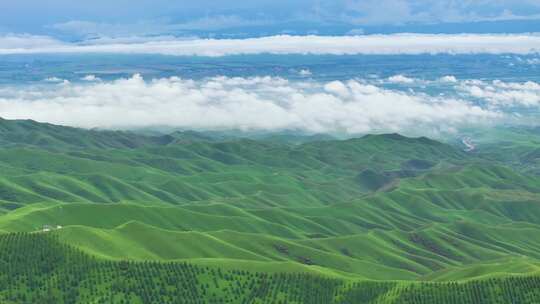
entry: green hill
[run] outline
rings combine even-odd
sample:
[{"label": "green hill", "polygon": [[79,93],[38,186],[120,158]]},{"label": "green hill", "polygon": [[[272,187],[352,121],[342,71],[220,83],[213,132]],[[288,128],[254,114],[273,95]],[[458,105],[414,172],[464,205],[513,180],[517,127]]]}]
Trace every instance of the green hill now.
[{"label": "green hill", "polygon": [[10,262],[0,273],[0,298],[3,303],[239,303],[307,303],[324,304],[371,303],[385,304],[472,303],[487,304],[518,303],[534,303],[540,296],[540,278],[535,276],[494,277],[466,282],[380,282],[355,279],[313,270],[302,273],[294,273],[303,270],[293,265],[271,263],[273,269],[261,268],[262,264],[252,263],[248,264],[236,263],[232,264],[222,260],[215,264],[197,261],[193,263],[179,262],[157,262],[105,261],[88,255],[71,246],[62,244],[53,235],[42,234],[13,234],[0,236],[0,262]]},{"label": "green hill", "polygon": [[[536,287],[540,288],[540,176],[524,164],[535,164],[537,142],[517,135],[498,152],[495,138],[486,137],[474,152],[463,152],[458,146],[423,138],[410,138],[395,134],[370,135],[340,141],[327,136],[273,135],[234,136],[230,134],[183,132],[161,135],[76,129],[28,121],[0,120],[0,244],[6,251],[0,254],[0,297],[2,303],[280,303],[510,303],[534,303]],[[503,157],[508,148],[520,152],[511,157]],[[18,277],[13,283],[6,278],[7,273]],[[49,266],[39,262],[40,258],[50,262]],[[29,248],[35,252],[15,253]],[[22,260],[33,261],[25,266]]]}]

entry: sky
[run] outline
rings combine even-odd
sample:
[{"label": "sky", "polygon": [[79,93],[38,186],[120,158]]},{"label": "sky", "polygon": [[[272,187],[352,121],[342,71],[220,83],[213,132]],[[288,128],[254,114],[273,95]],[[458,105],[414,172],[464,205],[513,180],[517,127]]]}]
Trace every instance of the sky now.
[{"label": "sky", "polygon": [[205,0],[194,1],[148,0],[131,1],[125,0],[105,0],[83,1],[61,0],[18,0],[0,2],[0,33],[45,35],[67,40],[87,39],[96,37],[155,36],[161,35],[211,37],[255,37],[282,34],[311,34],[334,35],[409,32],[435,33],[478,32],[500,33],[509,32],[540,32],[540,1],[536,0],[392,0],[267,0],[245,1]]},{"label": "sky", "polygon": [[84,1],[62,0],[3,0],[0,6],[0,117],[11,119],[28,119],[78,127],[118,129],[163,126],[186,129],[296,130],[348,134],[361,134],[375,132],[419,132],[424,135],[452,132],[469,126],[514,123],[539,124],[540,103],[540,0],[265,0],[243,1],[102,0]]}]

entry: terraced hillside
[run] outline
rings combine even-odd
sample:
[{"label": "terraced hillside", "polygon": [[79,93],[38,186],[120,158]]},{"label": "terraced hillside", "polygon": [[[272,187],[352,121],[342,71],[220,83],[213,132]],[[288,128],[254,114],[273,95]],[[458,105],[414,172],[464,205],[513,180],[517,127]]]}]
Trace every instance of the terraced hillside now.
[{"label": "terraced hillside", "polygon": [[[320,136],[302,139],[277,136],[255,139],[191,132],[178,132],[167,135],[142,135],[138,133],[90,131],[25,121],[0,120],[0,223],[3,270],[20,278],[12,281],[0,277],[0,297],[5,302],[21,303],[47,301],[51,303],[510,303],[535,303],[540,284],[540,177],[526,165],[529,160],[533,166],[536,158],[504,158],[495,145],[480,145],[477,151],[465,152],[459,147],[424,138],[410,138],[395,134],[371,135],[344,141]],[[53,262],[41,265],[44,255]]]}]

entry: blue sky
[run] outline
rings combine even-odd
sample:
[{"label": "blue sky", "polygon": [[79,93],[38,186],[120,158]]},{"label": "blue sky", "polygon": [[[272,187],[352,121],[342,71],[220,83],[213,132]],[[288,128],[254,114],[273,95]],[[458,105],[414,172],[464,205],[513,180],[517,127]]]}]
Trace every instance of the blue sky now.
[{"label": "blue sky", "polygon": [[183,1],[161,0],[102,0],[84,1],[62,0],[19,0],[0,2],[0,32],[48,35],[64,39],[81,39],[105,36],[111,37],[159,35],[190,36],[221,36],[238,37],[272,35],[281,33],[296,34],[345,34],[411,32],[435,33],[478,32],[502,33],[507,32],[540,32],[540,0],[451,0],[447,1],[433,0],[298,0],[292,1],[274,0],[235,1],[213,0]]}]

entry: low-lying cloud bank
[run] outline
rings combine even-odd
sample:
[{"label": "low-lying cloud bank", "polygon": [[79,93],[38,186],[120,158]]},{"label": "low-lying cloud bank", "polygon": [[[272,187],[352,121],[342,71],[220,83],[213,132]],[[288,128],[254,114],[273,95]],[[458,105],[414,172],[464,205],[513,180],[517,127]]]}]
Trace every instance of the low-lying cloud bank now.
[{"label": "low-lying cloud bank", "polygon": [[42,36],[18,35],[11,35],[0,37],[0,54],[74,53],[108,53],[131,54],[156,54],[182,56],[218,56],[252,54],[327,54],[336,55],[381,54],[389,55],[406,54],[498,54],[509,53],[526,55],[540,52],[540,34],[393,34],[389,35],[340,36],[291,36],[287,35],[245,39],[180,39],[172,37],[153,37],[148,39],[139,37],[115,39],[101,39],[76,43],[69,43]]},{"label": "low-lying cloud bank", "polygon": [[357,80],[324,82],[304,81],[291,81],[282,78],[264,77],[240,78],[217,77],[200,80],[191,80],[174,77],[146,81],[139,74],[127,79],[119,79],[111,82],[99,81],[80,83],[63,82],[23,88],[0,87],[0,117],[11,119],[31,119],[59,124],[83,127],[120,128],[133,128],[157,126],[167,126],[194,129],[232,129],[273,131],[286,129],[313,132],[322,132],[355,134],[373,132],[403,132],[420,129],[424,134],[453,131],[457,127],[501,119],[505,115],[498,109],[474,104],[464,99],[429,96],[425,94],[387,89]]},{"label": "low-lying cloud bank", "polygon": [[528,81],[523,83],[507,82],[496,80],[489,82],[478,80],[467,80],[469,81],[464,81],[456,88],[472,97],[487,101],[487,102],[491,108],[498,107],[518,107],[525,108],[540,107],[540,84],[532,81]]}]

